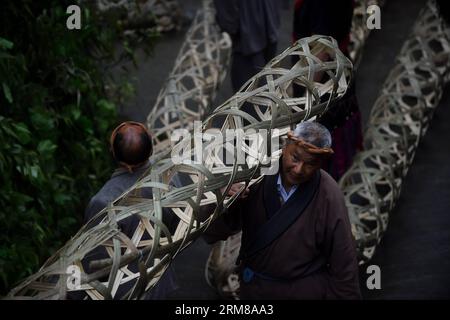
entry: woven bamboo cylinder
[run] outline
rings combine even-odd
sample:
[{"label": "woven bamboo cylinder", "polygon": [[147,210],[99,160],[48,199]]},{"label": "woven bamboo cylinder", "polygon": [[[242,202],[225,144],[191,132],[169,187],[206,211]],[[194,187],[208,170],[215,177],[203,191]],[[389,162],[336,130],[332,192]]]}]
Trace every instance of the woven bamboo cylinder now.
[{"label": "woven bamboo cylinder", "polygon": [[443,22],[439,15],[435,1],[429,1],[427,4],[425,9],[421,12],[420,17],[414,26],[413,32],[407,41],[403,45],[400,55],[406,58],[412,62],[416,62],[421,61],[422,63],[426,62],[434,65],[434,66],[447,83],[449,81],[450,63],[450,58],[448,54],[450,50],[448,39],[448,29]]},{"label": "woven bamboo cylinder", "polygon": [[380,240],[387,227],[390,209],[394,206],[394,197],[396,193],[395,183],[393,177],[388,172],[373,168],[367,167],[364,157],[374,155],[362,153],[359,160],[348,170],[340,180],[339,184],[343,191],[349,213],[356,242],[360,261],[364,261],[370,258],[373,251]]},{"label": "woven bamboo cylinder", "polygon": [[426,107],[423,111],[423,134],[425,134],[428,128],[428,125],[433,116],[435,109],[441,98],[443,89],[442,86],[442,78],[438,70],[431,64],[424,61],[412,62],[408,59],[404,57],[399,57],[399,63],[393,68],[385,82],[382,93],[396,93],[400,95],[406,95],[415,96],[425,102]]},{"label": "woven bamboo cylinder", "polygon": [[[28,278],[9,293],[8,298],[65,299],[68,290],[84,292],[90,299],[110,299],[115,297],[119,286],[132,282],[132,289],[122,298],[129,299],[142,298],[157,282],[173,258],[197,238],[220,213],[235,200],[238,194],[232,198],[224,197],[220,191],[224,187],[228,189],[233,183],[244,182],[248,185],[260,179],[264,160],[276,162],[280,149],[271,150],[259,144],[256,149],[245,143],[238,145],[237,136],[206,145],[206,152],[199,163],[187,161],[195,158],[193,150],[189,151],[183,163],[175,164],[169,155],[155,163],[145,176],[89,222],[35,274]],[[266,130],[266,141],[270,141],[273,133],[283,137],[289,127],[301,121],[307,120],[326,111],[331,103],[345,94],[352,72],[352,64],[339,50],[335,40],[329,37],[315,36],[300,40],[271,61],[265,68],[251,79],[232,97],[214,110],[211,116],[202,123],[200,133],[206,132],[213,118],[224,115],[226,119],[220,131],[224,133],[227,128],[243,128],[244,136],[251,130]],[[240,147],[251,161],[240,164],[235,157],[231,164],[213,160],[220,159],[217,153],[222,150],[226,143]],[[97,248],[106,250],[110,258],[90,262],[91,267],[99,271],[86,275],[81,262]],[[117,223],[132,216],[139,219],[139,223],[131,239],[122,233]],[[67,268],[77,266],[81,273],[81,285],[72,289],[67,286]],[[179,218],[178,226],[172,234],[162,220],[163,210],[170,210]],[[294,81],[305,88],[305,96],[298,98],[290,97],[287,89]],[[194,183],[174,188],[170,183],[173,176],[188,175]],[[257,119],[241,110],[244,103],[251,104],[258,114]],[[153,194],[151,199],[142,198],[139,194],[141,188],[152,188]],[[216,209],[202,220],[200,214],[209,204],[214,204]],[[293,55],[298,55],[300,59],[290,70],[284,67]],[[328,74],[327,80],[315,83],[314,76],[318,72]],[[324,62],[316,57],[321,52],[327,52],[332,60]],[[174,147],[182,147],[193,139],[184,139]],[[140,268],[136,273],[130,266],[134,263]],[[272,130],[279,129],[278,133]]]},{"label": "woven bamboo cylinder", "polygon": [[215,12],[211,1],[204,1],[202,10],[198,12],[190,28],[187,32],[186,38],[175,61],[173,69],[158,95],[156,102],[147,119],[147,126],[152,134],[155,155],[170,149],[174,144],[170,142],[171,133],[178,129],[183,128],[192,131],[194,120],[202,120],[214,98],[218,88],[225,77],[230,58],[231,46],[231,40],[228,34],[220,32],[215,20]]},{"label": "woven bamboo cylinder", "polygon": [[[357,244],[361,264],[370,260],[375,252],[376,246],[386,229],[390,214],[399,196],[402,182],[412,164],[420,139],[425,133],[431,121],[435,109],[441,97],[443,84],[442,78],[448,78],[450,50],[448,38],[433,1],[429,1],[419,16],[411,36],[406,42],[397,60],[397,64],[389,75],[371,112],[368,129],[364,137],[366,151],[357,156],[353,165],[340,181],[346,200]],[[378,165],[370,165],[371,169],[366,169],[368,154],[373,158],[377,159]]]},{"label": "woven bamboo cylinder", "polygon": [[416,107],[409,109],[402,108],[397,99],[399,95],[386,94],[379,97],[372,110],[368,129],[365,135],[365,145],[367,149],[386,150],[394,160],[393,169],[399,179],[403,178],[406,174],[414,158],[416,148],[422,134],[423,120],[427,118],[423,117],[424,112],[427,108],[423,100],[416,100],[420,103]]}]

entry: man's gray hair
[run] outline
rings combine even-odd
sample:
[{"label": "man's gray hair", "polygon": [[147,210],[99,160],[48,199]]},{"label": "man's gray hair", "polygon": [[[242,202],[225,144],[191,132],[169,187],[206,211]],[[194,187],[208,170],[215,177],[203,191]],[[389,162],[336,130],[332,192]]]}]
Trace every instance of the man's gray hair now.
[{"label": "man's gray hair", "polygon": [[332,141],[331,135],[329,131],[326,127],[321,124],[317,122],[305,121],[298,124],[295,129],[293,133],[294,137],[300,138],[307,142],[316,146],[317,147],[322,148],[331,147]]}]

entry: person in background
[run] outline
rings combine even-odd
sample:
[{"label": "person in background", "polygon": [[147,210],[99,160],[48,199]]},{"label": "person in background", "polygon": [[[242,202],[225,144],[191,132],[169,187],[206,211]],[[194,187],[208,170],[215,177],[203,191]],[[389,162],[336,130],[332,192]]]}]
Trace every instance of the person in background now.
[{"label": "person in background", "polygon": [[232,48],[231,79],[234,92],[238,91],[244,83],[261,70],[276,54],[279,34],[280,18],[280,6],[281,2],[278,0],[214,0],[215,7],[217,12],[216,19],[221,30],[227,32],[230,36],[232,40]]},{"label": "person in background", "polygon": [[[323,168],[337,180],[343,175],[352,164],[355,154],[363,149],[363,141],[361,119],[358,103],[355,90],[355,83],[352,82],[347,90],[346,94],[342,98],[329,108],[327,112],[320,117],[318,121],[328,128],[332,134],[334,155],[329,160],[324,163]],[[330,36],[334,38],[338,43],[340,50],[349,58],[348,48],[350,41],[350,34],[352,22],[354,4],[354,0],[296,0],[294,10],[293,34],[292,37],[294,42],[301,38],[308,37],[316,34]],[[302,95],[302,88],[294,85],[294,95],[298,96]],[[329,60],[329,58],[325,53],[318,57],[323,61]],[[298,57],[293,57],[294,64],[298,61]],[[328,76],[323,73],[323,77]]]},{"label": "person in background", "polygon": [[[84,216],[84,223],[88,223],[91,227],[101,222],[96,220],[95,216],[132,186],[148,171],[151,166],[149,158],[153,152],[152,138],[144,125],[137,122],[128,121],[122,123],[112,132],[110,140],[110,149],[113,157],[118,165],[111,177],[104,185],[98,193],[92,197],[86,209]],[[170,265],[157,285],[145,295],[145,299],[163,299],[177,288],[173,269]],[[117,223],[121,232],[131,239],[135,231],[139,224],[140,219],[134,215]],[[96,260],[110,257],[103,248],[98,247],[86,257],[82,261],[84,271],[89,274],[98,270],[91,270],[90,262]],[[119,286],[113,299],[122,299],[132,289],[134,282],[130,282]],[[177,217],[170,212],[163,211],[163,222],[170,228],[172,232],[177,222]],[[142,188],[137,196],[152,199],[152,193],[150,188]],[[82,299],[86,298],[85,293],[75,292],[69,293],[69,299]],[[129,265],[129,269],[134,272],[138,272],[138,266],[136,262]]]}]

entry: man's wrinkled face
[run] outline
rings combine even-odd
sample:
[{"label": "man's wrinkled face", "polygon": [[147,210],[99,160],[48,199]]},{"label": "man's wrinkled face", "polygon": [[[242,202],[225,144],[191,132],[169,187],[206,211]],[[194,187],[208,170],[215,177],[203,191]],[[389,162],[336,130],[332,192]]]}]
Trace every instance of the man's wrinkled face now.
[{"label": "man's wrinkled face", "polygon": [[322,163],[320,155],[316,155],[309,153],[295,143],[291,143],[283,148],[282,166],[283,174],[283,180],[286,184],[291,185],[296,185],[308,181],[312,177],[316,170],[320,169]]}]

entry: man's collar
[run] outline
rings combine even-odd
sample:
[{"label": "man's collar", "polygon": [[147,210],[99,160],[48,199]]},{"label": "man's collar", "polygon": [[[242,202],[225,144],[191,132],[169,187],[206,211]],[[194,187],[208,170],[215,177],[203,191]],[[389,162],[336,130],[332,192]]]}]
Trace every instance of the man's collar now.
[{"label": "man's collar", "polygon": [[299,184],[293,185],[292,185],[289,192],[287,192],[282,182],[281,174],[281,170],[278,174],[277,181],[277,190],[279,191],[283,190],[287,193],[293,192],[297,189],[298,185]]},{"label": "man's collar", "polygon": [[282,186],[281,175],[280,171],[278,174],[276,185],[277,185],[277,188],[280,192]]}]

